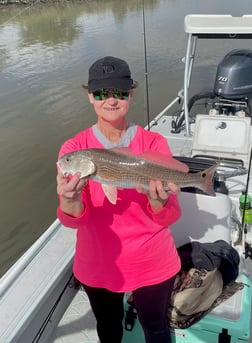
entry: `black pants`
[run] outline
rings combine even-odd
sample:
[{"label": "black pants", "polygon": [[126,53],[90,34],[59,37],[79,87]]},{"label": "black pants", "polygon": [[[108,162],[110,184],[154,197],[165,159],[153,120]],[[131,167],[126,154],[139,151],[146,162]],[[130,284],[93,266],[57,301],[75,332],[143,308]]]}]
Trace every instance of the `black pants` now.
[{"label": "black pants", "polygon": [[[142,287],[134,291],[133,292],[134,303],[137,311],[138,317],[144,332],[146,343],[171,343],[171,337],[168,322],[167,311],[170,300],[171,293],[175,278],[174,277],[166,281],[156,285]],[[121,343],[123,334],[123,324],[124,310],[123,301],[124,293],[116,293],[100,288],[95,288],[84,285],[83,286],[88,296],[93,311],[97,321],[97,332],[101,343]]]}]

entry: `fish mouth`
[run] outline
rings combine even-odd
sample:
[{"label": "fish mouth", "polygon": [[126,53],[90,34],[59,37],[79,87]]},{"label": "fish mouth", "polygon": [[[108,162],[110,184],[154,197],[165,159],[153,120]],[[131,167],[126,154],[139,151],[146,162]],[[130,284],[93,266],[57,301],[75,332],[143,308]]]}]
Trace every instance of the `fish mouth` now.
[{"label": "fish mouth", "polygon": [[69,176],[69,173],[68,172],[64,172],[61,165],[59,161],[57,161],[56,164],[59,170],[60,170],[64,177],[65,177]]}]

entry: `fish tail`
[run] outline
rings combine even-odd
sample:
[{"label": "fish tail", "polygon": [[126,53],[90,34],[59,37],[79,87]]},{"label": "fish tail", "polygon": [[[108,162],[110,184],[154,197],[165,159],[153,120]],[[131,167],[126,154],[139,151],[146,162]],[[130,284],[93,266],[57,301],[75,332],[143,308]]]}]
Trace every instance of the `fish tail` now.
[{"label": "fish tail", "polygon": [[216,170],[219,164],[217,162],[216,164],[210,167],[199,173],[201,177],[202,181],[202,183],[197,187],[210,195],[216,196],[215,195],[215,193],[213,185],[213,177]]}]

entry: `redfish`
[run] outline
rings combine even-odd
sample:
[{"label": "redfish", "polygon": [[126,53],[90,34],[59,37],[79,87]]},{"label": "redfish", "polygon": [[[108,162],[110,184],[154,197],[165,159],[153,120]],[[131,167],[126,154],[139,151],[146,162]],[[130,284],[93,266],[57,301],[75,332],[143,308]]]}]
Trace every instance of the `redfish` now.
[{"label": "redfish", "polygon": [[101,184],[105,194],[110,202],[115,204],[117,200],[117,188],[136,188],[136,185],[140,185],[148,191],[150,180],[160,180],[167,191],[168,189],[168,183],[172,182],[176,184],[181,188],[186,187],[195,187],[211,195],[215,195],[213,187],[213,177],[218,164],[212,166],[203,171],[196,173],[190,173],[187,165],[171,157],[168,157],[154,151],[148,151],[140,155],[134,155],[126,148],[106,149],[91,148],[87,149],[79,150],[64,155],[58,159],[57,164],[62,173],[66,176],[75,174],[76,172],[80,172],[82,178],[89,178]]}]

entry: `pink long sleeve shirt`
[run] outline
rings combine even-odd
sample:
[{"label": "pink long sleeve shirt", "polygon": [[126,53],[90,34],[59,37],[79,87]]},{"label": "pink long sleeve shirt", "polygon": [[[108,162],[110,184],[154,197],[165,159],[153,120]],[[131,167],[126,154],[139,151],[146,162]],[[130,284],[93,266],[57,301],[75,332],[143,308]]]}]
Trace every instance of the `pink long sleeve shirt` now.
[{"label": "pink long sleeve shirt", "polygon": [[[181,211],[176,195],[170,195],[166,204],[159,212],[153,212],[145,194],[139,194],[135,189],[126,189],[118,190],[118,197],[116,205],[111,204],[107,199],[99,183],[89,180],[88,185],[84,188],[82,195],[85,209],[79,217],[73,217],[63,212],[59,204],[57,215],[62,224],[68,227],[77,229],[77,238],[73,269],[75,277],[81,282],[90,286],[104,288],[117,292],[124,292],[131,291],[143,286],[157,284],[175,275],[180,269],[180,261],[169,227],[181,216]],[[170,150],[164,137],[156,133],[150,132],[136,125],[136,131],[128,146],[135,155],[148,150],[153,150],[171,156]],[[65,142],[61,148],[59,156],[75,150],[94,147],[99,148],[105,148],[93,132],[95,128],[91,127]]]}]

